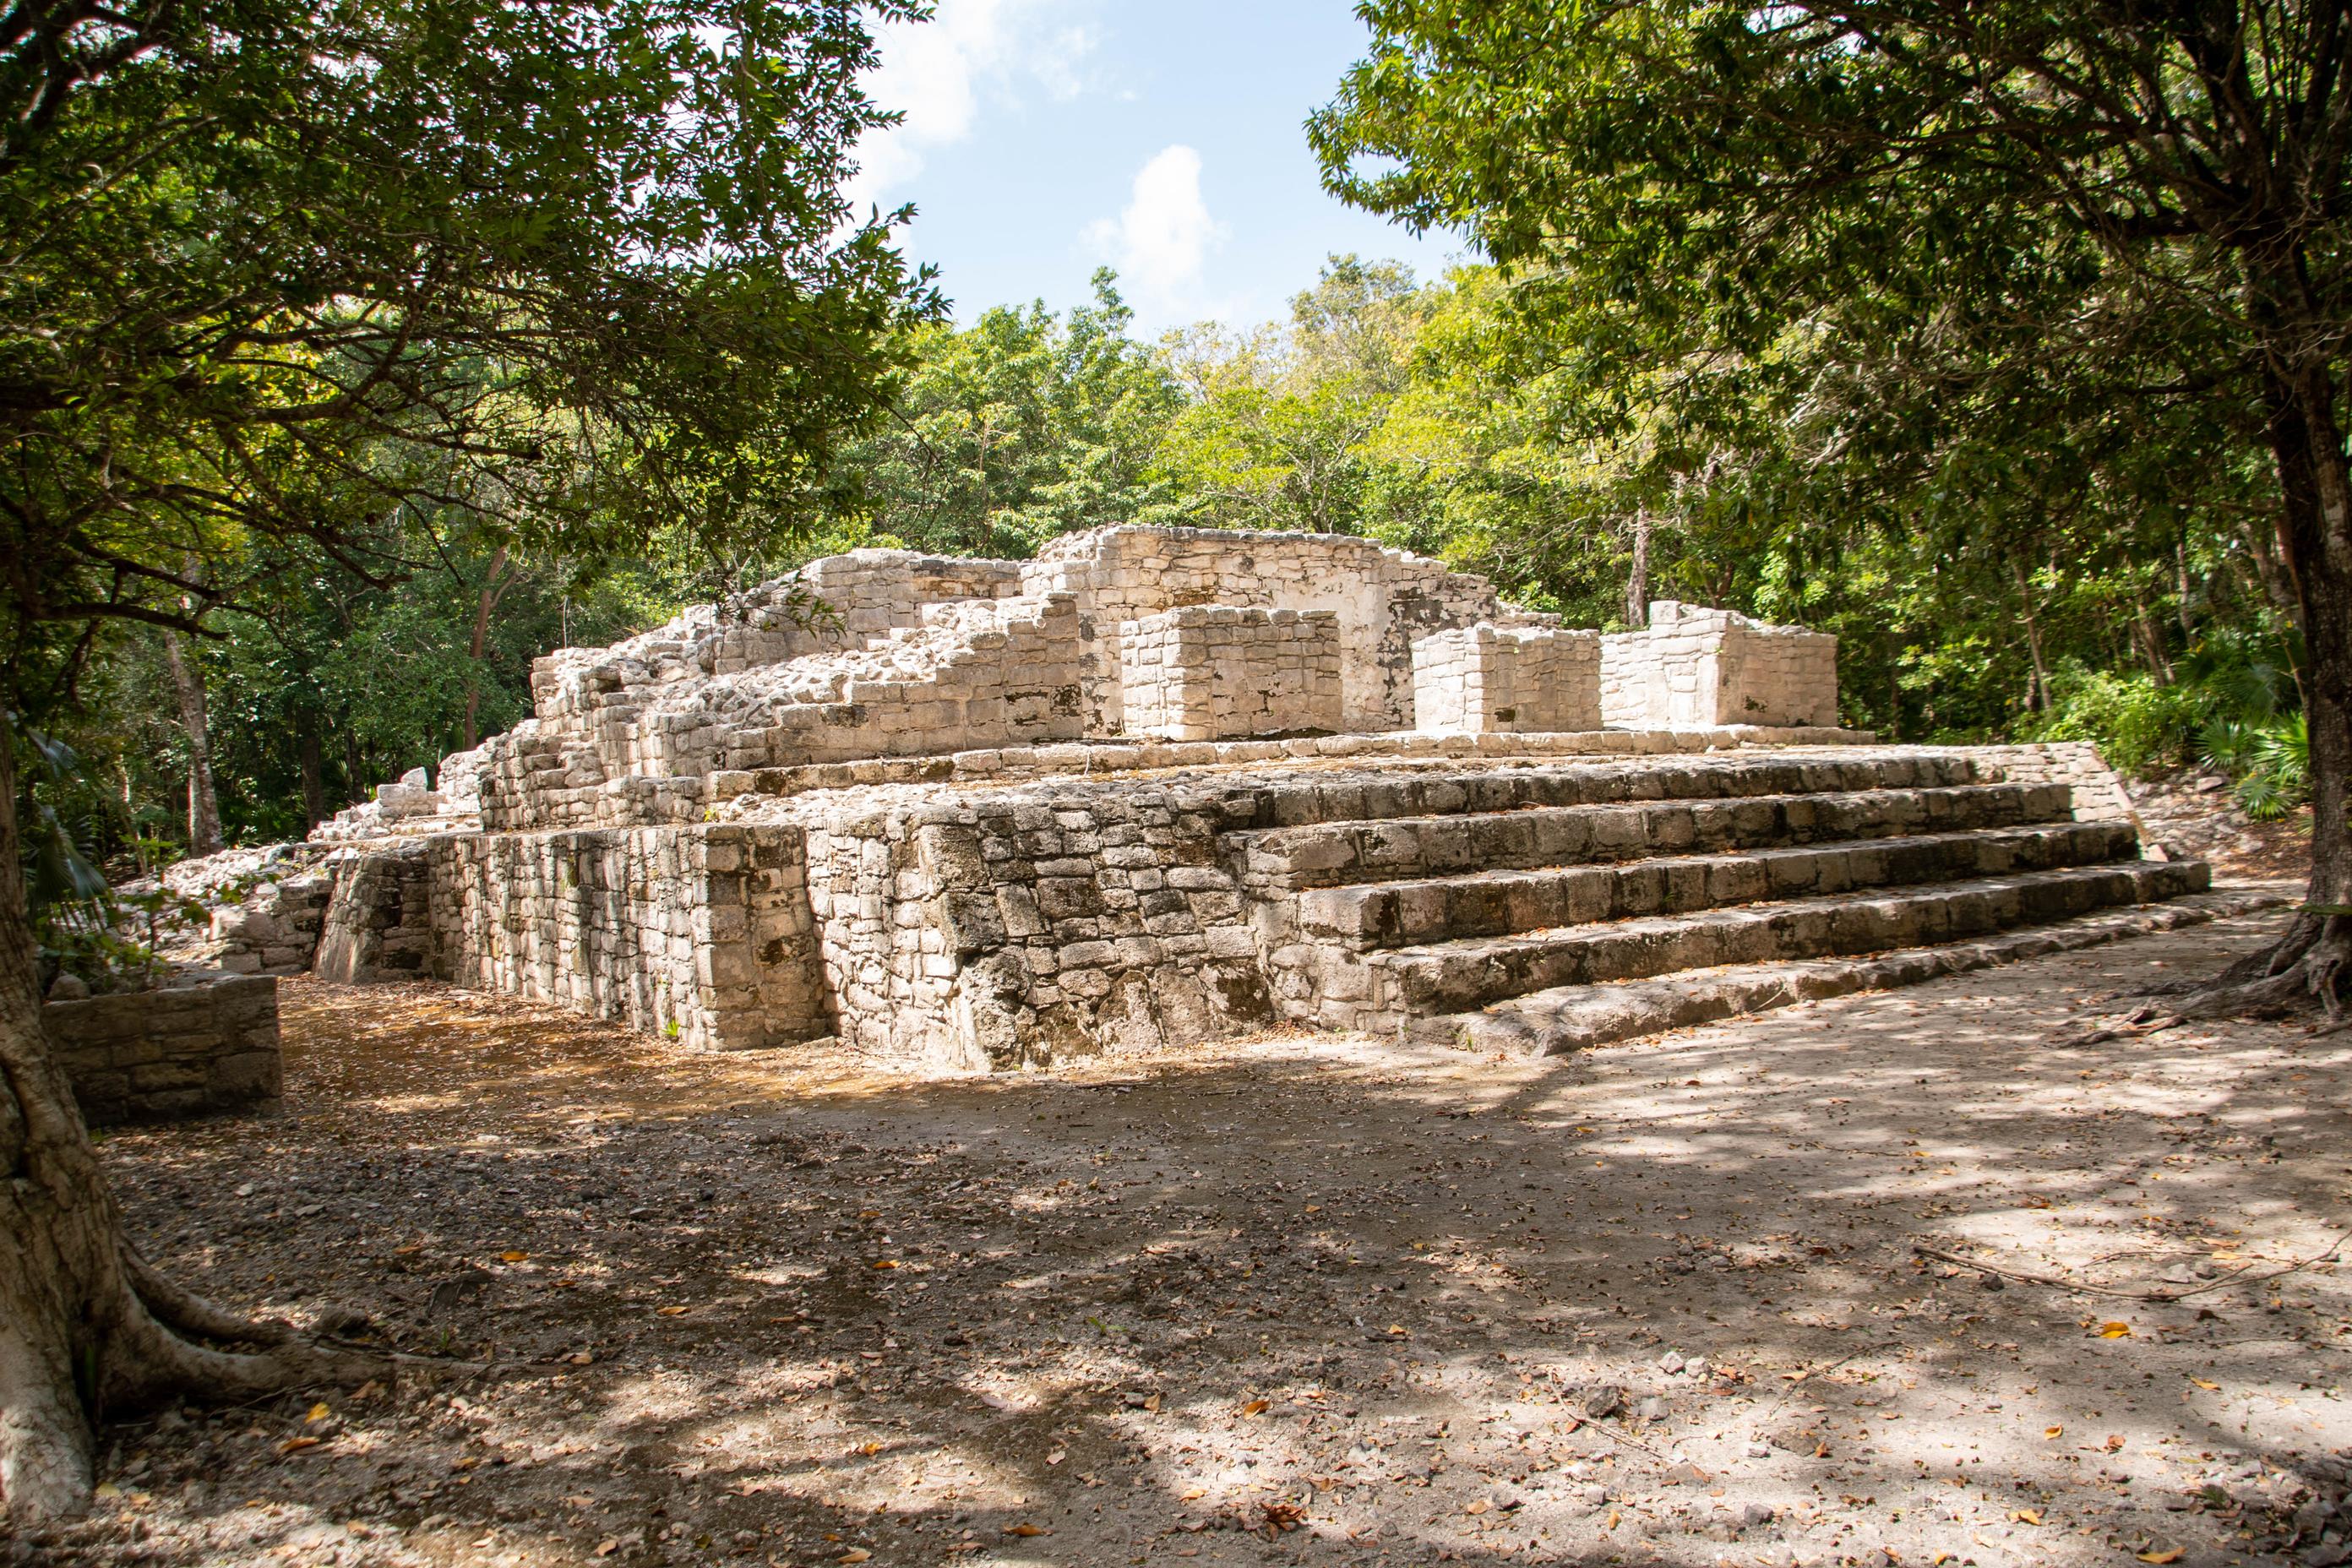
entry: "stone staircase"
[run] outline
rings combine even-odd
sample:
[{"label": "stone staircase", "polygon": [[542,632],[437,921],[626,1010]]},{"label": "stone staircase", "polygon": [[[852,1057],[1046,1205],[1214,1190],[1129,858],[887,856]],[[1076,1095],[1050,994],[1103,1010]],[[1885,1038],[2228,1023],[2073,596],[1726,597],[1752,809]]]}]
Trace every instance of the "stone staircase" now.
[{"label": "stone staircase", "polygon": [[1234,833],[1225,843],[1250,895],[1277,1009],[1297,1021],[1402,1037],[1561,1050],[1799,999],[1902,981],[2233,910],[2241,902],[2211,897],[2204,864],[2144,859],[2130,819],[2078,820],[2073,785],[2006,780],[1999,764],[1957,752],[1848,751],[1843,755],[1732,756],[1451,774],[1436,770],[1330,800],[1322,818]]}]

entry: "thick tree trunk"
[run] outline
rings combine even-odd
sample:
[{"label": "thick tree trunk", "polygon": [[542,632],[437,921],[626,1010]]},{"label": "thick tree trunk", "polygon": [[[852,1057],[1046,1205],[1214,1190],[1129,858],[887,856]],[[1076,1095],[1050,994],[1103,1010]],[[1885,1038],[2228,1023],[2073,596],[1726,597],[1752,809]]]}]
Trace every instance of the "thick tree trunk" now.
[{"label": "thick tree trunk", "polygon": [[[372,1370],[381,1363],[311,1349],[280,1325],[245,1324],[162,1280],[131,1248],[68,1080],[45,1039],[18,851],[13,737],[0,719],[0,1508],[18,1529],[74,1516],[87,1505],[92,1484],[92,1423],[104,1410],[131,1408],[178,1394],[253,1396],[306,1380]],[[245,1352],[208,1347],[205,1340],[270,1348]]]},{"label": "thick tree trunk", "polygon": [[2347,462],[2329,376],[2322,366],[2275,377],[2269,386],[2270,436],[2282,490],[2282,563],[2294,579],[2306,645],[2309,678],[2301,682],[2309,732],[2313,808],[2313,860],[2305,909],[2275,948],[2231,967],[2215,984],[2172,1015],[2179,1018],[2222,1016],[2237,1011],[2284,1009],[2317,998],[2333,1016],[2341,1011],[2340,991],[2352,969],[2352,836],[2347,836],[2347,780],[2352,773],[2352,465]]},{"label": "thick tree trunk", "polygon": [[188,744],[188,794],[187,827],[190,857],[203,857],[216,853],[223,847],[221,824],[211,760],[206,692],[200,669],[184,655],[178,632],[166,628],[162,634],[167,662],[174,684],[181,721]]}]

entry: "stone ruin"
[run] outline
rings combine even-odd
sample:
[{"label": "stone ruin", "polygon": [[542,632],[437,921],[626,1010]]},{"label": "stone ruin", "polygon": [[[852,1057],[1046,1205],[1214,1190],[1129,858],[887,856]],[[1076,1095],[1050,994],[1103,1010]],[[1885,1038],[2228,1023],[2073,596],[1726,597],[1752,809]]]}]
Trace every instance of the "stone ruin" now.
[{"label": "stone ruin", "polygon": [[699,1047],[768,1048],[837,1037],[887,1060],[976,1069],[1037,1064],[1071,1053],[1202,1039],[1278,1023],[1559,1048],[1752,1006],[1907,978],[2217,912],[2202,866],[2146,856],[2122,791],[2089,746],[1890,747],[1836,726],[1835,638],[1664,602],[1643,630],[1604,637],[1502,602],[1486,580],[1351,537],[1116,527],[1058,540],[1032,562],[959,560],[872,549],[835,557],[608,648],[560,650],[537,663],[532,719],[338,817],[222,922],[225,963],[351,981],[427,979],[558,1004]]}]

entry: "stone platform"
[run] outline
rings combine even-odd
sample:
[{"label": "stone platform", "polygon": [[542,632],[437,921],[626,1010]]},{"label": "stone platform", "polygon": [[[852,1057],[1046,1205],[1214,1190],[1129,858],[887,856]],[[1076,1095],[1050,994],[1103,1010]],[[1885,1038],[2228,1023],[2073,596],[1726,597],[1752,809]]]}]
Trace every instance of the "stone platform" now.
[{"label": "stone platform", "polygon": [[965,561],[868,550],[832,559],[609,648],[559,651],[534,668],[535,717],[324,827],[326,887],[265,894],[244,919],[274,969],[313,927],[319,973],[345,982],[421,976],[556,1003],[701,1047],[766,1049],[835,1035],[887,1059],[981,1070],[1290,1024],[1398,1037],[1505,1038],[1550,1048],[1720,1005],[1935,969],[1903,955],[1974,947],[2144,904],[2197,916],[2205,868],[2146,857],[2122,790],[2090,747],[1889,748],[1838,726],[1834,637],[1662,601],[1641,629],[1603,636],[1501,601],[1486,580],[1355,538],[1112,527],[1055,542],[1034,562]]}]

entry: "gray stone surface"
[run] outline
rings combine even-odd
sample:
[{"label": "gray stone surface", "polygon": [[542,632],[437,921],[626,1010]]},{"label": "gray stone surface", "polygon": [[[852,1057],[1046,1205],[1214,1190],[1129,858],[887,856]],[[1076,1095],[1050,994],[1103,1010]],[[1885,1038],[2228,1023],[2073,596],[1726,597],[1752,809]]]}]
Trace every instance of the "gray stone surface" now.
[{"label": "gray stone surface", "polygon": [[42,1024],[90,1124],[102,1125],[270,1107],[279,1097],[281,1069],[275,976],[224,975],[162,990],[104,995],[44,1005]]}]

